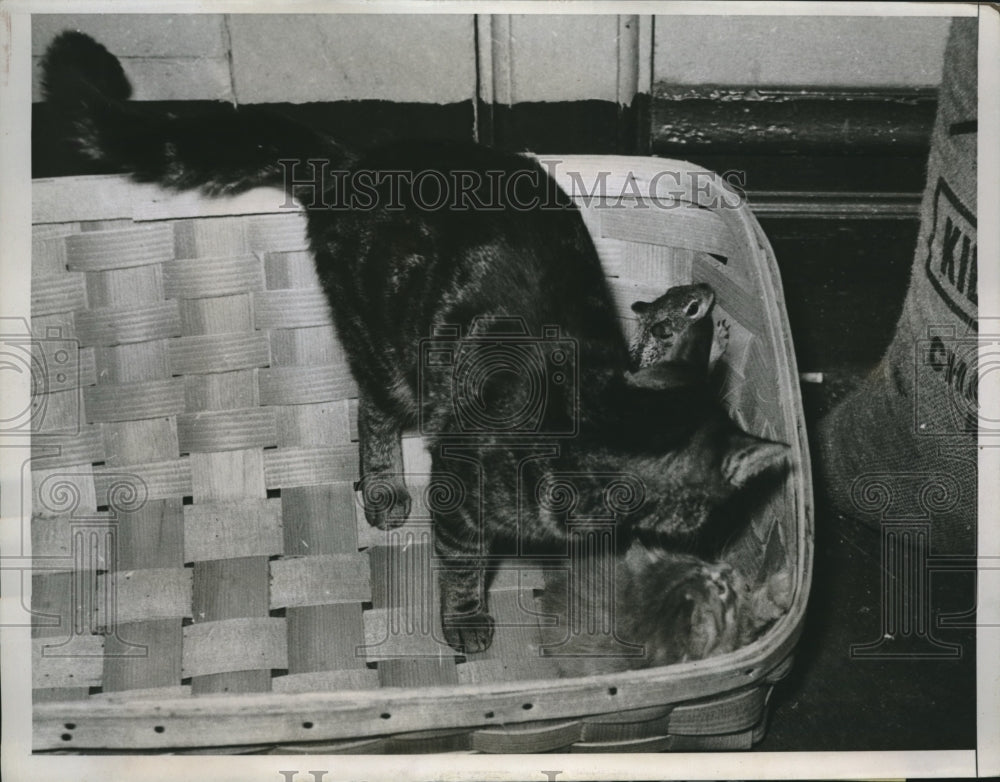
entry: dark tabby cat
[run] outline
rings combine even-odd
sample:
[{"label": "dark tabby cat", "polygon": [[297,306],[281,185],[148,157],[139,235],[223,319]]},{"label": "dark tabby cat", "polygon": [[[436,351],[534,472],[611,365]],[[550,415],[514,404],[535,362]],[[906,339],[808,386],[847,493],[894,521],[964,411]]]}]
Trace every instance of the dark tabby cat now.
[{"label": "dark tabby cat", "polygon": [[[433,509],[436,552],[447,566],[440,576],[444,638],[454,649],[474,653],[490,646],[494,623],[487,611],[485,565],[497,551],[565,543],[565,521],[572,515],[615,514],[622,541],[634,536],[680,544],[696,536],[714,508],[755,477],[785,462],[787,447],[745,434],[699,387],[634,388],[624,381],[629,355],[593,243],[577,211],[535,161],[469,144],[417,142],[384,146],[355,157],[323,134],[257,109],[230,109],[207,120],[149,113],[127,100],[132,90],[116,58],[87,36],[64,32],[46,53],[43,78],[47,98],[72,123],[71,137],[81,154],[167,187],[225,194],[264,185],[284,188],[304,203],[315,264],[360,391],[359,426],[364,487],[389,487],[390,501],[366,504],[368,521],[383,528],[404,522],[410,501],[401,477],[400,429],[419,424],[429,443],[433,475],[460,487],[456,502]],[[444,181],[453,199],[432,208],[392,173],[412,176],[427,172]],[[306,177],[317,158],[335,175],[308,185],[286,181],[283,162],[297,161],[296,177]],[[609,501],[608,476],[626,474],[638,488],[627,502]],[[573,484],[573,503],[551,502],[540,488],[566,479]]]}]

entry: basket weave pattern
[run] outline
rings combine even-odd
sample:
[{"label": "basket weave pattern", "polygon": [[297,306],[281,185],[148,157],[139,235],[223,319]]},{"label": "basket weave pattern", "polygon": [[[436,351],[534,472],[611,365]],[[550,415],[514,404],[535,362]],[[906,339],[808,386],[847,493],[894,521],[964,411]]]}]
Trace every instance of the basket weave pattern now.
[{"label": "basket weave pattern", "polygon": [[[268,747],[314,752],[541,751],[643,751],[747,748],[762,735],[770,685],[786,671],[809,579],[808,459],[766,509],[755,517],[731,558],[751,579],[787,567],[798,572],[793,619],[754,657],[743,657],[726,677],[679,672],[660,697],[625,698],[642,671],[599,691],[619,698],[598,708],[563,679],[559,695],[524,682],[553,680],[551,661],[541,657],[535,595],[543,587],[541,571],[524,567],[502,570],[490,597],[499,632],[484,654],[458,658],[440,639],[425,492],[430,463],[418,437],[404,439],[404,460],[416,506],[407,525],[386,534],[367,526],[357,498],[356,391],[304,242],[304,219],[271,190],[218,201],[168,194],[114,176],[36,182],[32,277],[32,332],[36,339],[74,343],[66,369],[36,394],[40,422],[31,460],[33,556],[50,563],[33,577],[33,683],[36,749],[78,751],[100,748]],[[774,271],[766,241],[744,209],[732,215],[710,209],[648,210],[626,202],[624,209],[583,208],[626,323],[633,300],[651,300],[672,285],[704,280],[715,288],[725,404],[748,430],[801,446],[801,417],[789,349],[782,339],[784,315],[768,311],[759,270]],[[343,704],[355,693],[366,714],[327,720],[303,718],[302,693],[328,693]],[[567,170],[615,170],[610,193],[631,159],[567,158]],[[239,699],[294,715],[255,727],[239,715]],[[456,692],[483,696],[474,721],[454,709]],[[176,704],[177,723],[140,719],[163,703]],[[233,701],[234,713],[215,722],[201,712]],[[733,687],[748,659],[755,665],[752,680]]]}]

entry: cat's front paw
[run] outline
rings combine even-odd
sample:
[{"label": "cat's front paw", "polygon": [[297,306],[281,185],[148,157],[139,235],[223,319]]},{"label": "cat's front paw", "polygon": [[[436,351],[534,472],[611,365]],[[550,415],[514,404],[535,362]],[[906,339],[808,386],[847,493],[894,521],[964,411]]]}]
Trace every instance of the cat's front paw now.
[{"label": "cat's front paw", "polygon": [[384,530],[393,529],[405,523],[411,510],[411,497],[401,476],[384,473],[374,473],[364,477],[360,484],[366,519],[371,525]]},{"label": "cat's front paw", "polygon": [[459,653],[466,654],[473,654],[487,650],[492,643],[496,621],[488,613],[479,612],[474,614],[452,617],[443,622],[443,628],[446,642]]}]

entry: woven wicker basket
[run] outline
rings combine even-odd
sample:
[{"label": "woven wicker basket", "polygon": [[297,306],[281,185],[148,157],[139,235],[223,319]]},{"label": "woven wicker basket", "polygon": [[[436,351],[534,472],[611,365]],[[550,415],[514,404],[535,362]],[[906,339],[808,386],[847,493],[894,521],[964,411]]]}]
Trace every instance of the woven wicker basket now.
[{"label": "woven wicker basket", "polygon": [[[785,568],[794,582],[793,606],[762,639],[729,655],[664,668],[562,680],[538,653],[537,570],[518,568],[500,573],[490,601],[500,626],[486,653],[460,658],[437,640],[427,513],[418,503],[408,524],[388,534],[368,527],[357,501],[356,393],[304,242],[304,219],[273,190],[213,201],[104,176],[34,182],[32,326],[45,372],[36,394],[36,433],[33,443],[33,611],[34,750],[39,751],[483,752],[721,750],[748,748],[763,735],[768,695],[790,664],[809,589],[812,546],[811,480],[795,366],[778,274],[768,243],[751,213],[713,176],[687,164],[660,159],[570,156],[550,166],[566,191],[595,188],[622,199],[578,198],[629,329],[629,304],[681,283],[704,280],[714,287],[724,403],[748,430],[792,444],[794,468],[771,502],[756,515],[728,558],[753,580]],[[411,485],[418,490],[429,465],[418,438],[403,447]]]}]

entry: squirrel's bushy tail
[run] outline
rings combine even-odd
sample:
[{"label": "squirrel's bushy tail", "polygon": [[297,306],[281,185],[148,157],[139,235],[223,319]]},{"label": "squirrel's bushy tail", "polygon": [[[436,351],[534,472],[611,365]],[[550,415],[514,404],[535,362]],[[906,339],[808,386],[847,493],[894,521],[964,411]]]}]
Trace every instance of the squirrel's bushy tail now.
[{"label": "squirrel's bushy tail", "polygon": [[329,160],[334,168],[348,164],[350,155],[328,137],[285,116],[256,107],[235,108],[221,103],[209,116],[175,116],[142,108],[143,104],[128,102],[133,91],[118,59],[90,37],[78,32],[62,32],[49,47],[42,62],[44,98],[69,122],[68,139],[81,155],[118,170],[129,172],[142,181],[155,182],[174,189],[200,189],[209,194],[236,193],[263,185],[292,189],[285,179],[286,161]]}]

